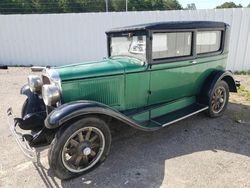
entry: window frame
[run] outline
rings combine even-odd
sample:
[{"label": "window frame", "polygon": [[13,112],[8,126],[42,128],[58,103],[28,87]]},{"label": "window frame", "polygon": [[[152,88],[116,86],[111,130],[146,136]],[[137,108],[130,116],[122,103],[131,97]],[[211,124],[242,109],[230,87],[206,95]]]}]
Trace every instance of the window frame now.
[{"label": "window frame", "polygon": [[[225,29],[223,28],[203,28],[205,29],[201,28],[203,29],[197,29],[195,33],[195,37],[197,40],[197,33],[200,31],[221,31],[220,46],[219,50],[215,51],[207,52],[203,53],[199,53],[199,55],[196,51],[196,58],[207,57],[207,56],[216,55],[222,54],[223,52],[225,40]],[[197,44],[196,42],[195,47],[196,49]]]},{"label": "window frame", "polygon": [[[195,51],[194,47],[195,41],[195,29],[169,29],[165,30],[154,30],[150,31],[150,45],[149,45],[151,50],[150,57],[150,64],[153,65],[157,64],[168,63],[178,61],[182,61],[195,59]],[[152,47],[153,43],[153,34],[156,33],[182,33],[185,32],[190,32],[191,34],[191,51],[190,55],[183,56],[179,56],[171,57],[161,58],[153,59],[152,57],[153,51]]]},{"label": "window frame", "polygon": [[[225,44],[227,32],[227,29],[223,27],[223,28],[219,27],[215,28],[201,28],[179,29],[171,29],[149,30],[133,30],[117,32],[107,34],[107,47],[108,57],[110,57],[110,43],[111,37],[119,37],[125,35],[129,33],[133,33],[136,35],[146,35],[146,58],[145,63],[151,66],[157,64],[172,63],[180,61],[190,61],[194,60],[198,58],[202,58],[219,55],[224,53]],[[192,33],[191,46],[191,55],[185,56],[170,57],[158,59],[153,59],[152,56],[152,46],[153,33],[174,33],[177,32],[190,32]],[[217,51],[213,52],[209,52],[198,54],[196,52],[196,44],[197,32],[200,31],[221,31],[221,40],[220,49]]]},{"label": "window frame", "polygon": [[144,35],[146,36],[146,41],[145,58],[145,63],[147,63],[148,65],[149,61],[148,61],[150,58],[149,51],[150,47],[149,46],[150,42],[149,35],[148,31],[144,30],[133,30],[129,31],[124,31],[111,33],[107,34],[107,49],[108,57],[112,56],[111,55],[111,51],[110,47],[111,43],[111,38],[115,37],[119,37],[126,36],[130,33],[133,33],[133,36],[137,36]]}]

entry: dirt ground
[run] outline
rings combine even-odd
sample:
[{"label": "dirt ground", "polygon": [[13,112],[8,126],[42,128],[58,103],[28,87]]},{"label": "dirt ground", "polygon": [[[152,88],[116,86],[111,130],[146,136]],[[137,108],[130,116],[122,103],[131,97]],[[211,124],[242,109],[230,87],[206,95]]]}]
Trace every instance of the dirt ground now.
[{"label": "dirt ground", "polygon": [[46,155],[47,149],[42,152],[40,165],[33,163],[25,158],[18,147],[10,133],[7,122],[6,109],[10,106],[12,106],[16,114],[20,115],[22,104],[26,97],[19,95],[20,87],[27,82],[27,75],[32,74],[29,68],[11,68],[7,70],[0,70],[0,120],[1,124],[0,129],[0,187],[23,187],[27,188],[46,187],[105,187],[110,188],[115,187],[139,187],[143,188],[154,187],[174,187],[178,188],[185,187],[250,187],[250,100],[248,96],[250,89],[250,76],[235,76],[244,87],[239,94],[235,94],[231,95],[231,100],[225,115],[220,118],[215,119],[211,119],[207,117],[202,113],[155,132],[141,132],[131,128],[123,127],[114,135],[110,154],[106,161],[99,167],[90,173],[68,181],[61,181],[53,176],[53,174],[49,168]]}]

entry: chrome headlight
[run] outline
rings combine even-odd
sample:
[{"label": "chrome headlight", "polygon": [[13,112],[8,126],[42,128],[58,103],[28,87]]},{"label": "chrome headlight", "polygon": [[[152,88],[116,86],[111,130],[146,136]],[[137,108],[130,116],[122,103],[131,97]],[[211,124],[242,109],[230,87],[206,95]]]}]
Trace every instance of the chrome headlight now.
[{"label": "chrome headlight", "polygon": [[31,75],[29,76],[28,77],[28,84],[30,88],[31,92],[36,92],[41,90],[42,86],[42,81],[40,77],[36,75]]},{"label": "chrome headlight", "polygon": [[58,87],[54,85],[43,85],[42,90],[42,95],[44,102],[47,106],[51,106],[57,103],[60,99],[60,91]]}]

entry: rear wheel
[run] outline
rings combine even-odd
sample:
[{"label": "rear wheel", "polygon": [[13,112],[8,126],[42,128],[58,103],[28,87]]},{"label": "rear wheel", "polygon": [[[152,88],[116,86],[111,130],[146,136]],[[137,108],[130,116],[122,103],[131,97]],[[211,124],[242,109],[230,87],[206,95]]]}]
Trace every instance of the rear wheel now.
[{"label": "rear wheel", "polygon": [[229,89],[228,85],[225,81],[221,80],[216,84],[212,93],[210,97],[209,105],[208,114],[210,117],[217,117],[222,116],[227,106],[229,98]]},{"label": "rear wheel", "polygon": [[87,172],[91,170],[105,160],[109,152],[111,143],[111,136],[110,131],[107,125],[103,120],[93,117],[87,117],[76,122],[69,126],[65,129],[60,131],[56,136],[51,145],[48,158],[51,169],[55,172],[56,176],[62,179],[68,179],[73,177]]}]

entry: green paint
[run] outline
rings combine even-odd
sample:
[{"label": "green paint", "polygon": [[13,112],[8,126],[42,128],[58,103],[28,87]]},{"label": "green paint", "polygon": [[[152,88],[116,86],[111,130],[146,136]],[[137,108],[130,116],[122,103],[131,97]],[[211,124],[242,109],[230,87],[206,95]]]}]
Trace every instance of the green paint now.
[{"label": "green paint", "polygon": [[[227,54],[226,54],[202,58],[197,58],[195,64],[192,64],[193,61],[179,61],[154,65],[150,68],[148,65],[144,64],[138,60],[131,58],[120,58],[112,59],[108,58],[98,62],[90,62],[58,67],[56,69],[59,73],[62,83],[62,90],[63,98],[65,103],[78,100],[91,100],[100,102],[108,105],[120,111],[137,108],[159,103],[167,103],[174,100],[182,100],[186,102],[172,103],[151,112],[154,117],[176,109],[181,108],[188,104],[187,97],[193,96],[193,98],[198,95],[201,87],[208,75],[215,70],[224,70],[227,58]],[[139,121],[143,119],[147,119],[149,115],[147,112],[139,115],[133,118]]]},{"label": "green paint", "polygon": [[101,61],[90,62],[86,62],[57,67],[55,68],[59,73],[60,77],[62,81],[78,79],[83,79],[93,77],[97,77],[111,75],[124,74],[125,70],[127,72],[144,70],[146,66],[141,66],[141,62],[133,58],[118,58],[114,59],[106,58]]},{"label": "green paint", "polygon": [[195,97],[184,97],[186,98],[182,98],[182,99],[167,103],[167,104],[162,105],[159,107],[137,114],[134,116],[132,118],[137,121],[140,122],[146,121],[152,118],[160,116],[168,113],[171,112],[175,111],[188,106],[194,103],[195,103]]}]

